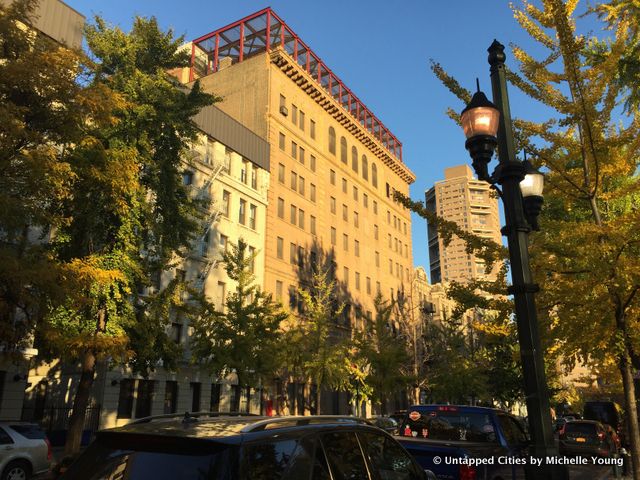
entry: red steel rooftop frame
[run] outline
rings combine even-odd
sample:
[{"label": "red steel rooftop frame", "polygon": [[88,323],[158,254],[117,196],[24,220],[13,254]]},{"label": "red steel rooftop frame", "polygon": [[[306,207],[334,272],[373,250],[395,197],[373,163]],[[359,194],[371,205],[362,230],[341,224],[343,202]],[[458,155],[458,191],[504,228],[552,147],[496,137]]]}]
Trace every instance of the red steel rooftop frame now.
[{"label": "red steel rooftop frame", "polygon": [[231,24],[196,39],[192,43],[192,51],[189,77],[191,81],[217,71],[220,58],[230,57],[233,63],[241,62],[245,59],[280,46],[308,73],[370,133],[383,144],[386,149],[402,162],[402,144],[358,98],[292,30],[268,7]]}]

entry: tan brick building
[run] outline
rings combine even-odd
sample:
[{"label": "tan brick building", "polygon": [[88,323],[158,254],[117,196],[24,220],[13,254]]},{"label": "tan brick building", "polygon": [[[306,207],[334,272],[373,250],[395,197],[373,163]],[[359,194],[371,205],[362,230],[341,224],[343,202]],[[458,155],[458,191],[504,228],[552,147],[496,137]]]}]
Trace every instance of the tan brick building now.
[{"label": "tan brick building", "polygon": [[[426,193],[426,207],[448,221],[455,221],[459,226],[482,237],[489,238],[500,244],[501,240],[499,212],[497,199],[491,193],[489,184],[474,178],[471,168],[465,164],[445,169],[445,180],[437,182]],[[495,273],[485,274],[485,266],[482,260],[466,252],[464,242],[455,236],[449,245],[445,247],[441,238],[432,224],[428,224],[428,240],[430,263],[430,276],[432,284],[450,281],[463,282],[472,279],[495,279]]]},{"label": "tan brick building", "polygon": [[265,9],[240,21],[204,36],[191,43],[192,67],[176,74],[186,83],[199,78],[203,89],[223,97],[218,107],[269,142],[270,148],[271,183],[269,187],[266,226],[264,288],[295,310],[298,303],[295,292],[301,280],[306,262],[320,261],[328,257],[334,264],[337,279],[348,303],[344,320],[344,327],[355,326],[373,310],[373,300],[378,290],[386,297],[394,296],[408,282],[412,269],[411,224],[409,212],[392,200],[393,190],[407,194],[415,177],[402,161],[401,144],[375,116],[271,9]]}]

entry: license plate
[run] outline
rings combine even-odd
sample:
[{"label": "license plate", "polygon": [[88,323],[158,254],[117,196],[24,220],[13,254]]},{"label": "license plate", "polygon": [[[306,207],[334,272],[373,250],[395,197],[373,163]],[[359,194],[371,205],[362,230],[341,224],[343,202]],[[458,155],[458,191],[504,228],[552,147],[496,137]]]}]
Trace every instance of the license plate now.
[{"label": "license plate", "polygon": [[577,437],[576,440],[576,442],[582,443],[586,442],[586,438],[582,437]]}]

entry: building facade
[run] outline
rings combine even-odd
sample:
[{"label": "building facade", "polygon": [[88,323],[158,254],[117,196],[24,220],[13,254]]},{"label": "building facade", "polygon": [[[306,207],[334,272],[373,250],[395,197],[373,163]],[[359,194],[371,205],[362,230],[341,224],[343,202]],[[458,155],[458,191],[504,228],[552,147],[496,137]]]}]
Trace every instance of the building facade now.
[{"label": "building facade", "polygon": [[265,249],[265,289],[296,310],[297,304],[293,294],[303,279],[304,262],[328,258],[335,263],[336,275],[348,302],[345,324],[353,326],[373,310],[373,299],[379,290],[386,298],[393,297],[408,282],[412,266],[410,212],[392,200],[393,191],[407,195],[415,177],[402,161],[401,144],[366,107],[271,9],[265,9],[240,21],[204,36],[191,43],[193,67],[177,73],[185,83],[199,78],[202,88],[223,97],[220,108],[265,139],[270,145],[271,182],[269,187]]},{"label": "building facade", "polygon": [[[446,220],[455,222],[458,226],[481,237],[492,239],[497,243],[501,244],[500,222],[497,197],[493,197],[489,183],[475,179],[472,170],[466,164],[445,169],[445,179],[438,182],[426,192],[426,208]],[[431,284],[450,281],[464,282],[475,279],[495,280],[496,274],[495,270],[487,273],[483,261],[472,254],[467,253],[464,241],[455,235],[447,247],[432,223],[428,223],[428,240]]]}]

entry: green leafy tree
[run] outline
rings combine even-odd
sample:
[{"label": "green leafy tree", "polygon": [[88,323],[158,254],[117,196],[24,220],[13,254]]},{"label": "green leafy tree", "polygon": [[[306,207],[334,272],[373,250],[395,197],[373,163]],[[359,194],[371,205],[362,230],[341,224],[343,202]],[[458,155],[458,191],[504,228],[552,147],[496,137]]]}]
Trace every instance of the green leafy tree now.
[{"label": "green leafy tree", "polygon": [[110,109],[107,123],[85,117],[83,126],[92,133],[74,145],[68,157],[73,179],[72,191],[59,208],[69,220],[57,229],[51,243],[57,257],[69,267],[80,284],[74,296],[69,296],[64,305],[53,310],[39,337],[42,345],[53,355],[81,363],[81,376],[74,398],[66,446],[68,454],[79,449],[85,410],[88,404],[97,362],[108,357],[131,363],[144,376],[162,360],[169,369],[178,355],[167,339],[165,330],[169,317],[153,306],[164,299],[138,296],[138,286],[148,283],[150,276],[171,268],[175,259],[188,251],[198,224],[198,204],[182,183],[183,156],[198,132],[192,117],[204,106],[216,99],[200,91],[198,84],[187,92],[174,81],[166,70],[187,65],[189,58],[178,50],[183,40],[160,30],[155,19],[136,18],[130,33],[109,27],[98,17],[94,24],[86,28],[87,45],[93,58],[79,86],[112,93],[120,102]]},{"label": "green leafy tree", "polygon": [[[634,47],[634,26],[630,22],[634,10],[617,9],[627,2],[609,1],[608,21],[615,26],[615,34],[606,40],[590,39],[577,33],[575,24],[577,1],[543,0],[539,6],[526,2],[514,11],[516,20],[545,53],[537,59],[520,46],[512,46],[514,56],[519,63],[519,72],[509,70],[508,77],[512,84],[534,100],[548,107],[551,117],[547,122],[535,122],[519,119],[514,121],[518,146],[530,152],[535,164],[548,170],[541,233],[531,235],[532,261],[537,280],[540,284],[539,307],[543,331],[561,347],[566,363],[577,361],[603,367],[613,362],[617,363],[624,390],[635,479],[640,478],[640,443],[632,369],[638,369],[638,307],[640,284],[638,222],[638,166],[639,124],[633,101],[627,104],[630,117],[619,122],[623,101],[630,98],[622,88],[630,88],[629,75],[621,82],[620,67]],[[468,102],[469,94],[436,63],[433,70],[448,88],[462,100]],[[451,110],[449,115],[457,120],[457,114]]]},{"label": "green leafy tree", "polygon": [[194,329],[191,347],[193,362],[206,365],[213,374],[223,377],[233,374],[237,375],[238,385],[253,387],[260,387],[273,378],[279,367],[279,353],[282,343],[281,323],[288,319],[288,314],[272,298],[271,294],[267,294],[254,284],[255,278],[250,269],[254,258],[248,252],[248,245],[241,239],[237,245],[233,245],[230,251],[223,253],[223,261],[228,277],[236,283],[235,291],[227,296],[222,312],[209,303],[207,309],[192,325]]},{"label": "green leafy tree", "polygon": [[331,278],[329,269],[319,268],[313,270],[308,283],[297,291],[302,298],[303,314],[293,321],[287,330],[287,338],[296,342],[289,341],[288,358],[287,364],[291,366],[291,372],[311,381],[316,387],[314,400],[317,414],[321,414],[321,392],[326,389],[343,390],[347,388],[348,378],[344,361],[349,342],[340,337],[336,328],[340,316],[344,308],[343,304],[336,305],[336,284]]},{"label": "green leafy tree", "polygon": [[379,404],[382,414],[387,414],[387,400],[399,391],[405,391],[412,380],[411,373],[408,369],[410,362],[410,357],[404,342],[393,328],[395,304],[391,301],[385,301],[380,293],[374,298],[375,316],[374,320],[366,323],[363,331],[355,334],[355,345],[359,356],[368,367],[368,375],[367,382],[371,387],[373,400]]}]

